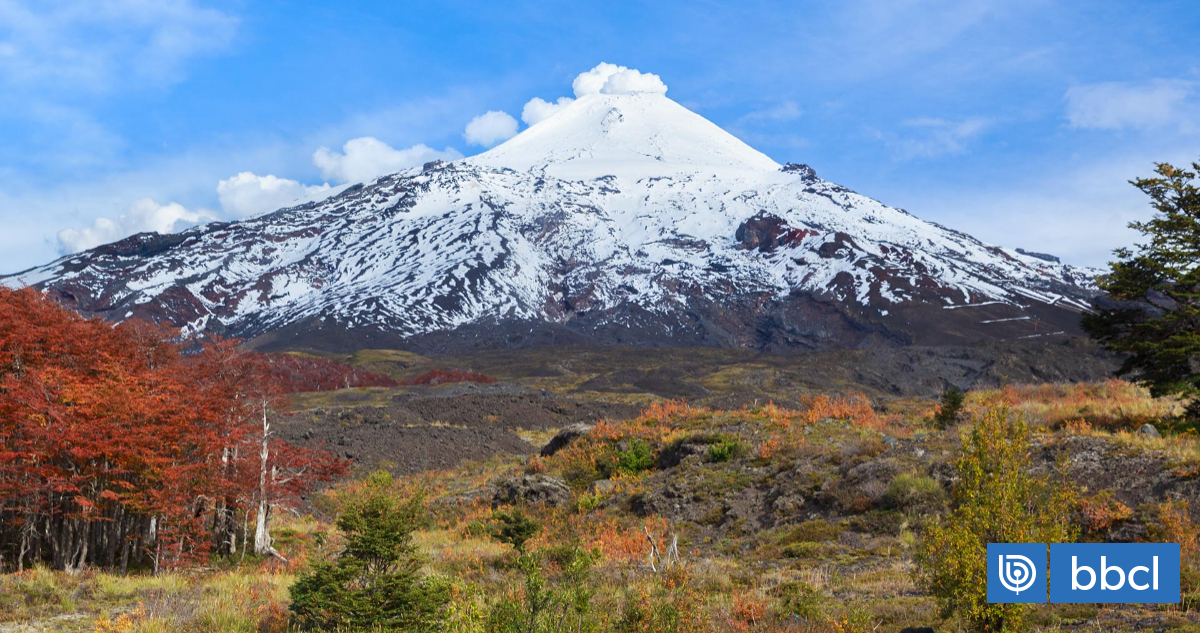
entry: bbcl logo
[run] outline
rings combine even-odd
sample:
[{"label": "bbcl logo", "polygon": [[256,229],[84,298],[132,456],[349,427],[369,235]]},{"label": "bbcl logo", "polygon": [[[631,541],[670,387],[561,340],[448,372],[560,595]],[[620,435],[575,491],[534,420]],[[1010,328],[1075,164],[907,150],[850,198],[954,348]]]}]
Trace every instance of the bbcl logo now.
[{"label": "bbcl logo", "polygon": [[1050,544],[987,544],[988,562],[987,598],[990,603],[1177,603],[1180,599],[1180,548],[1178,544]]},{"label": "bbcl logo", "polygon": [[988,568],[987,595],[988,603],[1043,603],[1047,601],[1046,569],[1047,547],[1044,543],[1036,544],[987,544],[987,564]]},{"label": "bbcl logo", "polygon": [[1180,546],[1176,544],[1051,544],[1049,548],[1050,562],[1050,602],[1059,603],[1178,603],[1180,599]]},{"label": "bbcl logo", "polygon": [[1017,594],[1032,587],[1037,578],[1037,572],[1034,563],[1027,557],[1016,554],[1000,554],[998,559],[1000,581],[1005,588]]}]

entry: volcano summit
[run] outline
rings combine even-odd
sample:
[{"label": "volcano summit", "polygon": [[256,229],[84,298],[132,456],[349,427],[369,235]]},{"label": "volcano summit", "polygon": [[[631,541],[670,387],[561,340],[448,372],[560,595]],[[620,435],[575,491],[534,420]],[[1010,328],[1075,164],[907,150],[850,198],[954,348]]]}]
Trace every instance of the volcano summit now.
[{"label": "volcano summit", "polygon": [[115,321],[136,317],[175,324],[191,334],[205,331],[256,339],[259,345],[340,349],[382,345],[437,350],[560,342],[742,347],[776,352],[871,345],[932,345],[1071,335],[1093,292],[1093,271],[1059,263],[1051,258],[990,245],[820,179],[808,165],[778,164],[662,93],[586,94],[506,142],[482,154],[450,163],[437,162],[338,190],[333,196],[239,222],[208,224],[170,235],[144,233],[8,277],[4,283],[36,285],[70,307]]}]

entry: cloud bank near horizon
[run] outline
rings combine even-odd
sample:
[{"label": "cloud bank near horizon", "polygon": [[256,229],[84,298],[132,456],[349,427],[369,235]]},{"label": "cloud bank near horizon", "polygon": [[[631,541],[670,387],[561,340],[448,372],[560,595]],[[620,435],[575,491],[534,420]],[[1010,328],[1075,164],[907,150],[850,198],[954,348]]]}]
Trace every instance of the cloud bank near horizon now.
[{"label": "cloud bank near horizon", "polygon": [[[298,202],[319,200],[333,193],[334,187],[327,182],[309,186],[295,180],[245,171],[218,181],[215,189],[220,209],[189,209],[176,202],[160,204],[150,198],[140,198],[115,218],[97,217],[90,226],[64,229],[57,233],[57,249],[62,256],[86,250],[142,232],[174,233],[196,225],[219,220],[239,220],[285,208]],[[463,155],[452,148],[438,151],[422,144],[403,149],[396,149],[374,137],[359,137],[347,141],[340,152],[321,147],[311,156],[313,163],[327,180],[339,184],[367,182],[381,176],[420,166],[434,160],[458,160]]]},{"label": "cloud bank near horizon", "polygon": [[[57,249],[61,255],[73,254],[141,232],[171,233],[210,221],[244,219],[283,208],[299,200],[319,200],[323,194],[331,193],[334,185],[370,181],[381,176],[420,166],[435,160],[453,161],[463,158],[463,153],[452,147],[436,150],[422,142],[399,150],[373,136],[351,138],[343,144],[340,151],[321,146],[310,157],[326,182],[312,185],[272,174],[260,175],[248,170],[218,181],[216,187],[219,209],[197,208],[191,210],[176,202],[161,204],[148,197],[136,200],[114,218],[98,217],[89,226],[60,230],[57,235]],[[658,75],[602,61],[589,70],[579,73],[572,82],[572,89],[577,98],[591,94],[630,94],[640,92],[664,94],[668,88]],[[467,122],[462,135],[466,143],[486,149],[516,136],[520,130],[518,120],[501,110],[490,110]],[[520,118],[528,127],[537,124],[573,103],[573,97],[562,97],[551,103],[536,97],[525,104]]]}]

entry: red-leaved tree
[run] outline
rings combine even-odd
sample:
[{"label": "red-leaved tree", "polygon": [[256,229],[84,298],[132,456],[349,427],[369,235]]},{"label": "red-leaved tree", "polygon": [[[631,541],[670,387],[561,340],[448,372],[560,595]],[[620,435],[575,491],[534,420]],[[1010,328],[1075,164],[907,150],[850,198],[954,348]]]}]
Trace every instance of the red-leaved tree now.
[{"label": "red-leaved tree", "polygon": [[21,569],[36,561],[70,572],[90,565],[127,570],[131,564],[157,568],[181,566],[204,556],[233,554],[251,547],[248,527],[253,519],[256,529],[253,552],[279,555],[270,544],[269,519],[272,508],[293,504],[300,495],[344,471],[346,464],[325,453],[291,446],[271,434],[270,421],[283,406],[282,394],[262,356],[243,351],[232,341],[207,342],[199,352],[185,354],[172,332],[136,321],[114,327],[98,319],[85,319],[30,290],[0,289],[0,569]]}]

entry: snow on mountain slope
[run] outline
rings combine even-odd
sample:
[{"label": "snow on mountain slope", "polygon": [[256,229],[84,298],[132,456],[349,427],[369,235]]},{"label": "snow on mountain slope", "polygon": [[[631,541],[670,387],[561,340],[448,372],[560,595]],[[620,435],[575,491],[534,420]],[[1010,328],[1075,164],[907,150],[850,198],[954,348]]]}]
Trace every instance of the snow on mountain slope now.
[{"label": "snow on mountain slope", "polygon": [[875,340],[905,343],[1041,336],[1068,330],[1092,293],[1092,272],[982,243],[820,179],[806,165],[780,165],[662,94],[586,95],[500,146],[474,157],[386,176],[327,198],[240,222],[212,224],[173,235],[142,234],[6,278],[5,283],[39,285],[71,306],[118,321],[135,315],[184,326],[187,331],[319,338],[345,332],[410,341],[466,330],[477,344],[501,344],[540,328],[570,331],[588,340],[781,348],[859,345]]},{"label": "snow on mountain slope", "polygon": [[559,112],[493,149],[464,161],[469,164],[497,168],[544,171],[547,175],[566,180],[588,180],[608,175],[634,179],[669,176],[698,170],[726,175],[742,172],[762,173],[778,171],[780,165],[710,122],[661,94],[653,93],[635,93],[618,95],[596,94],[583,96]]}]

